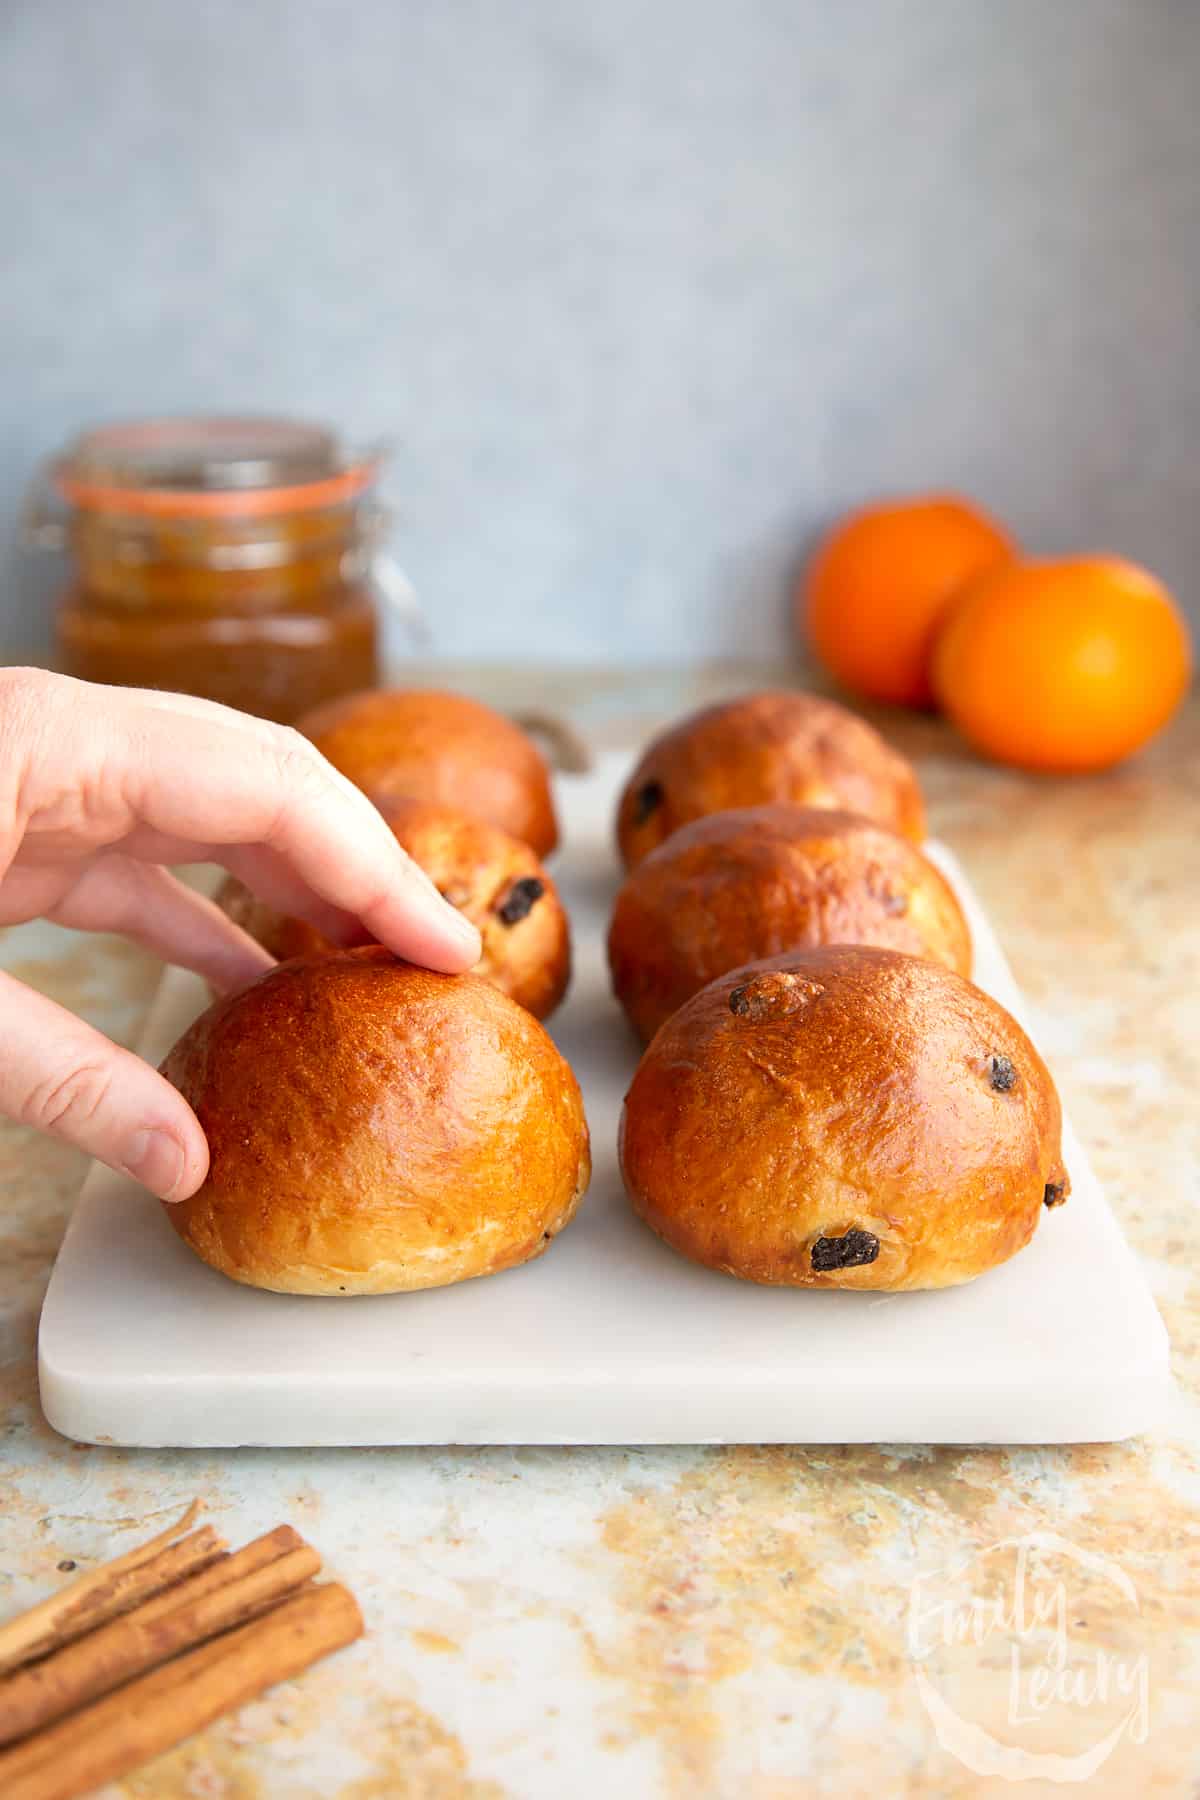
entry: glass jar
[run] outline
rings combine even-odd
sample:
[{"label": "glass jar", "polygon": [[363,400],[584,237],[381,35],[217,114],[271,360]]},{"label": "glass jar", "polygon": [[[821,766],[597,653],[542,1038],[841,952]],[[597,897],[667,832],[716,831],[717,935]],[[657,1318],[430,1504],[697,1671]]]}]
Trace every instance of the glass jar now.
[{"label": "glass jar", "polygon": [[59,656],[65,671],[91,681],[177,690],[209,698],[286,723],[322,701],[378,682],[378,625],[373,568],[386,517],[372,493],[381,466],[379,453],[348,454],[324,426],[282,420],[217,418],[142,422],[90,430],[50,465],[44,479],[59,501],[55,514],[39,501],[33,523],[37,541],[61,543],[74,560],[74,578],[59,602],[56,621]]}]

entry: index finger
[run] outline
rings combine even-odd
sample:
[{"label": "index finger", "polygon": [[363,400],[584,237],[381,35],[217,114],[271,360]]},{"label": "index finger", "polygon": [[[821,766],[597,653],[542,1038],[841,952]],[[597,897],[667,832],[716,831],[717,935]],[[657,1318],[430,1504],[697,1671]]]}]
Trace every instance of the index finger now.
[{"label": "index finger", "polygon": [[100,739],[100,807],[116,788],[126,809],[126,830],[143,825],[166,837],[187,840],[219,856],[222,848],[262,844],[275,851],[308,887],[331,906],[358,919],[371,936],[405,958],[455,974],[477,962],[481,948],[478,930],[440,895],[434,885],[400,847],[378,810],[298,733],[216,707],[203,711],[130,697],[114,706],[120,690],[100,690],[106,701],[69,712],[72,731],[84,730],[91,763]]}]

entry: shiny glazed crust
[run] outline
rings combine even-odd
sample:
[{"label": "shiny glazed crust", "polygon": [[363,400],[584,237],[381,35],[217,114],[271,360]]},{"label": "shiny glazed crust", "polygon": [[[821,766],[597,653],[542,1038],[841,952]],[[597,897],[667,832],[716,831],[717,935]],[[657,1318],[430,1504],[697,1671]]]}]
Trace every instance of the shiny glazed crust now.
[{"label": "shiny glazed crust", "polygon": [[506,831],[530,845],[538,856],[546,856],[557,844],[558,832],[547,764],[533,740],[514,723],[480,703],[455,693],[421,690],[381,690],[356,694],[330,703],[306,715],[297,725],[331,763],[375,800],[400,796],[453,806]]},{"label": "shiny glazed crust", "polygon": [[[570,977],[570,937],[567,917],[554,884],[528,844],[453,808],[403,799],[383,800],[380,806],[400,845],[429,876],[441,893],[479,928],[483,943],[482,957],[474,971],[540,1018],[546,1017],[562,1002]],[[280,961],[334,947],[316,928],[298,919],[286,917],[256,898],[238,879],[228,876],[215,897],[224,911]]]},{"label": "shiny glazed crust", "polygon": [[883,823],[919,843],[925,834],[923,804],[913,767],[864,720],[823,696],[767,691],[694,713],[650,744],[621,795],[617,823],[618,843],[626,865],[632,867],[683,824],[715,812],[771,802],[849,810]]},{"label": "shiny glazed crust", "polygon": [[1030,1239],[1044,1208],[1063,1201],[1070,1187],[1061,1156],[1059,1099],[1047,1070],[1026,1035],[1002,1007],[949,969],[886,949],[838,945],[765,961],[720,977],[664,1024],[643,1057],[628,1093],[621,1128],[621,1166],[633,1207],[670,1245],[694,1261],[752,1281],[782,1285],[890,1290],[939,1287],[964,1282],[1007,1260]]},{"label": "shiny glazed crust", "polygon": [[847,812],[768,804],[710,815],[682,827],[632,870],[617,898],[607,942],[614,990],[636,1031],[647,1041],[674,1011],[714,978],[749,961],[830,943],[870,944],[928,957],[966,976],[972,963],[969,931],[955,895],[937,868],[910,842],[887,828]]},{"label": "shiny glazed crust", "polygon": [[376,1294],[448,1284],[518,1265],[542,1253],[575,1212],[590,1175],[588,1135],[578,1084],[564,1059],[533,1016],[481,979],[421,971],[371,947],[285,962],[242,991],[217,1002],[191,1026],[163,1063],[163,1072],[190,1102],[209,1138],[210,1174],[194,1198],[165,1208],[172,1226],[204,1261],[239,1282],[281,1292],[321,1295]]}]

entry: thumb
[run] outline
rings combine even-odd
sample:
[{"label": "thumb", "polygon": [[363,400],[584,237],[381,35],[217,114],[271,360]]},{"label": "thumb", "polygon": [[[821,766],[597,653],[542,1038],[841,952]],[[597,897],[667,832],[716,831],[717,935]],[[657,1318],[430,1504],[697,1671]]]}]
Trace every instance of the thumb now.
[{"label": "thumb", "polygon": [[115,1169],[128,1173],[163,1200],[182,1200],[197,1190],[208,1170],[208,1148],[199,1122],[183,1097],[153,1068],[50,1000],[0,972],[0,1041],[5,1047],[0,1063],[0,1114],[61,1138]]}]

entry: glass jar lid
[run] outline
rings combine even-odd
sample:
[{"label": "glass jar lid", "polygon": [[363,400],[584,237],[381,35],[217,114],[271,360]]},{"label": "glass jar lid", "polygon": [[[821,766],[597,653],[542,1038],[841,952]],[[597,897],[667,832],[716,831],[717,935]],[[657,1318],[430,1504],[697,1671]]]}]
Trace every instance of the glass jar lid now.
[{"label": "glass jar lid", "polygon": [[66,502],[82,509],[179,517],[251,516],[328,507],[351,500],[375,480],[381,460],[380,452],[348,452],[330,428],[307,422],[275,418],[203,417],[139,421],[87,430],[51,466],[51,479]]}]

